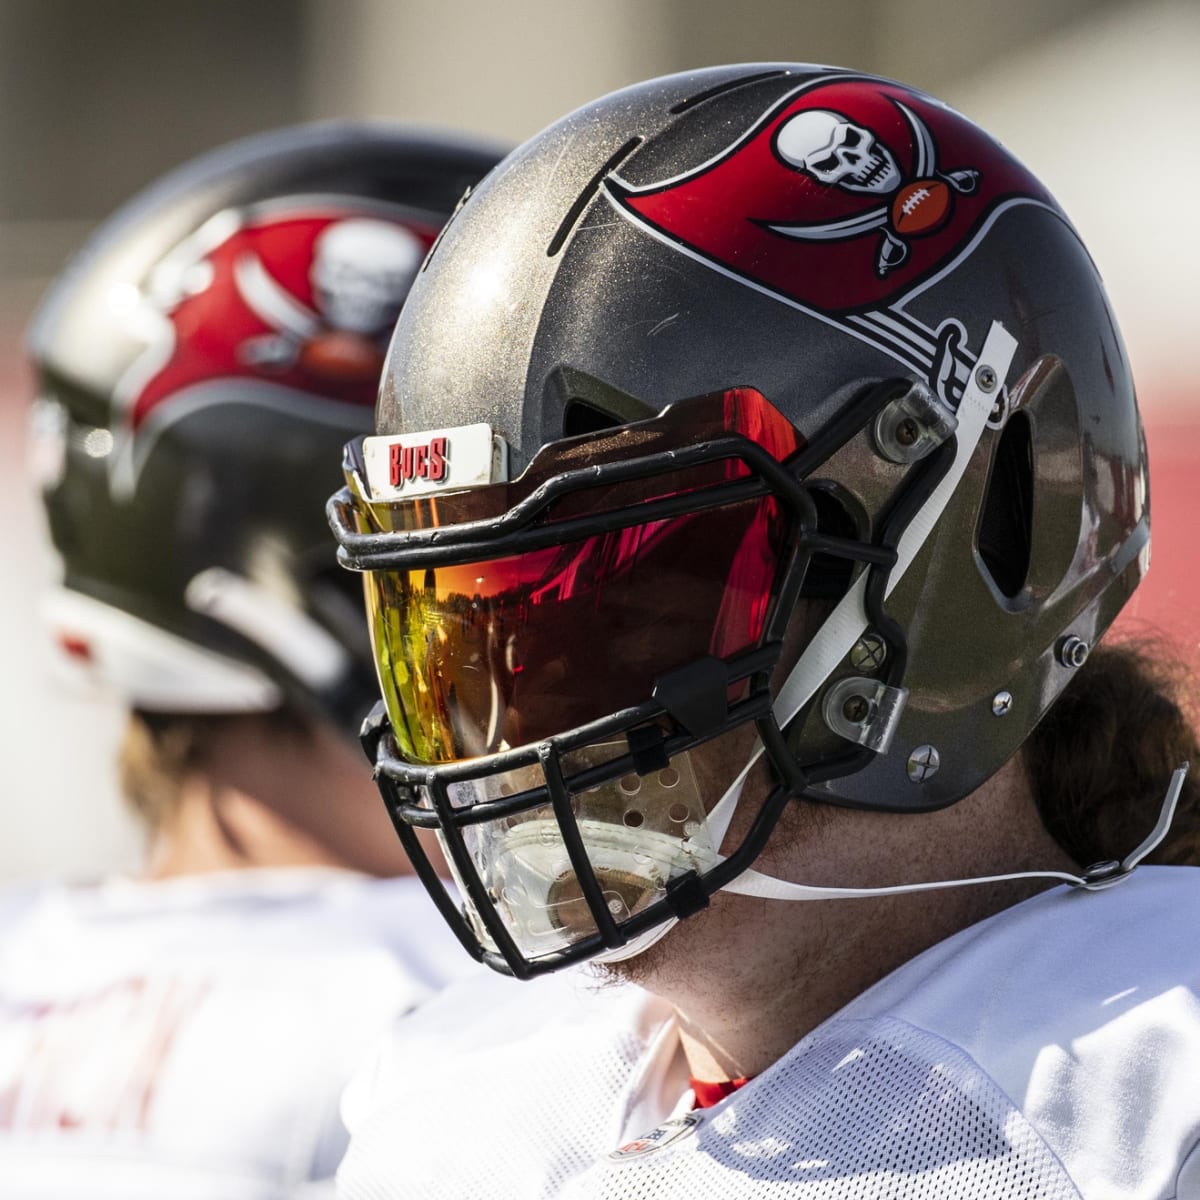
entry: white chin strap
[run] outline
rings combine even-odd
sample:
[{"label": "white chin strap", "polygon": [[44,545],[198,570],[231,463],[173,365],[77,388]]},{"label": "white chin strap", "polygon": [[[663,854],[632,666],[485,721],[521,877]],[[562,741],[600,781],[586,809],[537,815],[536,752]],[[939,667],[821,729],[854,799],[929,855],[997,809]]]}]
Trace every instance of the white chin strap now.
[{"label": "white chin strap", "polygon": [[[903,577],[937,523],[962,478],[980,440],[1000,386],[1005,382],[1018,343],[997,321],[991,327],[957,410],[956,451],[953,465],[904,530],[897,548],[897,559],[884,593],[888,596]],[[787,882],[748,868],[721,889],[732,893],[781,900],[807,900],[879,896],[1022,879],[1051,879],[1090,889],[1105,887],[1122,879],[1160,843],[1168,831],[1187,771],[1186,763],[1174,772],[1153,832],[1124,860],[1097,864],[1080,875],[1062,871],[1027,871],[1000,875],[865,888],[814,886]],[[819,629],[782,686],[774,704],[774,717],[782,729],[797,715],[869,626],[864,600],[868,573],[863,572]],[[750,771],[764,751],[759,742],[750,759],[707,818],[713,845],[720,848]],[[990,367],[996,383],[988,393],[980,389],[977,381],[984,367]],[[725,860],[718,854],[711,865]]]},{"label": "white chin strap", "polygon": [[1178,801],[1189,768],[1186,762],[1173,772],[1156,824],[1144,841],[1122,860],[1098,863],[1086,869],[1083,874],[1052,870],[1033,870],[995,875],[865,888],[848,888],[795,884],[749,869],[735,878],[721,890],[733,893],[769,899],[798,901],[824,899],[857,898],[937,890],[973,884],[984,884],[1027,879],[1048,879],[1066,883],[1089,890],[1098,890],[1112,885],[1127,877],[1163,840],[1170,828]]},{"label": "white chin strap", "polygon": [[[1169,831],[1189,765],[1185,763],[1174,771],[1155,827],[1141,844],[1121,861],[1102,862],[1091,866],[1081,875],[1063,871],[1041,870],[866,888],[851,888],[807,885],[788,882],[748,868],[720,890],[732,893],[774,900],[803,901],[875,897],[1026,879],[1051,879],[1088,890],[1100,890],[1122,881],[1157,847]],[[678,924],[679,918],[672,917],[632,939],[623,946],[592,956],[595,963],[614,964],[639,956],[660,940]],[[708,824],[715,843],[719,845],[727,829],[750,767],[761,752],[761,748],[709,816]],[[725,859],[715,853],[706,868],[710,870]]]}]

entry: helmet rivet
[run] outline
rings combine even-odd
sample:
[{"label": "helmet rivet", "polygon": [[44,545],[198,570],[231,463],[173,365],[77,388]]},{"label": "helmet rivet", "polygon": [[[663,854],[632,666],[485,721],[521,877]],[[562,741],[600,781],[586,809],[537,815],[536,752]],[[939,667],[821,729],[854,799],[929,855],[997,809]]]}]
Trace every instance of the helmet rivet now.
[{"label": "helmet rivet", "polygon": [[870,707],[868,700],[860,695],[851,695],[845,700],[842,710],[844,717],[850,722],[861,723],[869,715]]},{"label": "helmet rivet", "polygon": [[899,444],[905,447],[915,445],[920,435],[920,431],[915,421],[910,418],[906,418],[899,423],[895,430],[894,437]]},{"label": "helmet rivet", "polygon": [[934,746],[927,744],[923,744],[912,751],[907,760],[907,772],[910,780],[916,783],[920,783],[932,777],[940,769],[940,754]]},{"label": "helmet rivet", "polygon": [[1000,690],[994,696],[992,700],[992,711],[995,716],[1000,717],[1006,716],[1010,712],[1013,705],[1013,698],[1010,692],[1006,690]]},{"label": "helmet rivet", "polygon": [[887,648],[881,637],[871,633],[866,633],[855,644],[850,653],[850,662],[857,669],[873,670],[881,666],[887,657]]},{"label": "helmet rivet", "polygon": [[975,373],[975,380],[981,391],[990,392],[995,388],[997,381],[996,373],[992,367],[985,364],[978,367]]},{"label": "helmet rivet", "polygon": [[1057,657],[1060,664],[1070,669],[1076,669],[1082,666],[1086,661],[1090,651],[1089,643],[1074,635],[1068,635],[1060,640],[1057,649]]}]

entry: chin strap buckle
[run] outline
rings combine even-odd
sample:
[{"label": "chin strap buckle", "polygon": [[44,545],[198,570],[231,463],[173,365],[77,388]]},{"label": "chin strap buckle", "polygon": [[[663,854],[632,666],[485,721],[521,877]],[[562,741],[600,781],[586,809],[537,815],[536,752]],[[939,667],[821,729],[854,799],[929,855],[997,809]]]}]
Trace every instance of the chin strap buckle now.
[{"label": "chin strap buckle", "polygon": [[1169,786],[1163,800],[1157,822],[1143,842],[1121,861],[1107,860],[1093,864],[1085,869],[1078,885],[1086,890],[1102,890],[1126,879],[1141,862],[1161,843],[1170,829],[1178,802],[1190,765],[1185,761],[1173,772]]}]

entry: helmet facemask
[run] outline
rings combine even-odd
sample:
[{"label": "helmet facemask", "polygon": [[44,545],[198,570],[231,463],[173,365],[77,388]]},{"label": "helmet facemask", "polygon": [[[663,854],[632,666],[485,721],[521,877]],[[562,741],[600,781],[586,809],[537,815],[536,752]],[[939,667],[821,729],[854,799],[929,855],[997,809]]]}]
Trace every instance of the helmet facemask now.
[{"label": "helmet facemask", "polygon": [[[673,406],[652,420],[546,446],[516,482],[374,502],[379,438],[348,446],[347,487],[330,505],[344,564],[366,571],[365,590],[385,704],[366,734],[367,747],[398,832],[440,907],[467,948],[496,968],[525,978],[578,960],[616,953],[649,931],[697,911],[760,853],[783,805],[809,781],[853,769],[872,748],[840,741],[838,752],[802,767],[772,714],[774,675],[790,620],[807,587],[832,600],[857,570],[884,578],[895,549],[822,531],[817,512],[831,501],[806,481],[831,452],[855,436],[870,438],[872,421],[910,385],[892,381],[869,388],[810,446],[758,392],[743,388]],[[721,845],[742,782],[747,728],[756,728],[778,780],[727,857]],[[464,902],[463,913],[425,861],[413,830],[436,828]],[[710,764],[727,741],[740,755],[719,787]],[[905,475],[918,482],[945,460],[936,453]],[[894,687],[905,656],[893,653],[883,688]]]}]

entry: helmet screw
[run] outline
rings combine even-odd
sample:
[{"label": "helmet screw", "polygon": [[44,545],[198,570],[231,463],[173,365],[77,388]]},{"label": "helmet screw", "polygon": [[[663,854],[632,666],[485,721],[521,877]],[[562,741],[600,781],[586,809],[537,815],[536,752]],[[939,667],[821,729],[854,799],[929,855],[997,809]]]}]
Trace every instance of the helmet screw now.
[{"label": "helmet screw", "polygon": [[855,644],[850,653],[850,662],[857,669],[873,670],[881,666],[887,657],[887,648],[881,637],[871,633],[866,633]]},{"label": "helmet screw", "polygon": [[996,373],[992,367],[985,364],[978,367],[975,373],[975,379],[978,386],[983,392],[991,392],[995,388],[997,381]]},{"label": "helmet screw", "polygon": [[1077,669],[1085,663],[1090,651],[1089,643],[1074,635],[1068,635],[1060,640],[1057,649],[1057,657],[1060,664],[1065,667],[1072,669]]},{"label": "helmet screw", "polygon": [[996,693],[992,700],[992,711],[995,716],[1000,717],[1006,716],[1010,712],[1013,705],[1013,698],[1010,692],[1006,690],[1001,690]]},{"label": "helmet screw", "polygon": [[842,710],[844,716],[849,722],[860,723],[867,719],[870,709],[869,701],[861,695],[851,695],[845,700]]},{"label": "helmet screw", "polygon": [[916,783],[920,783],[932,777],[940,769],[940,754],[934,746],[928,744],[924,744],[914,749],[907,759],[907,772],[910,780]]},{"label": "helmet screw", "polygon": [[916,422],[910,418],[906,418],[897,425],[894,435],[896,442],[905,447],[913,446],[919,438],[920,432]]}]

